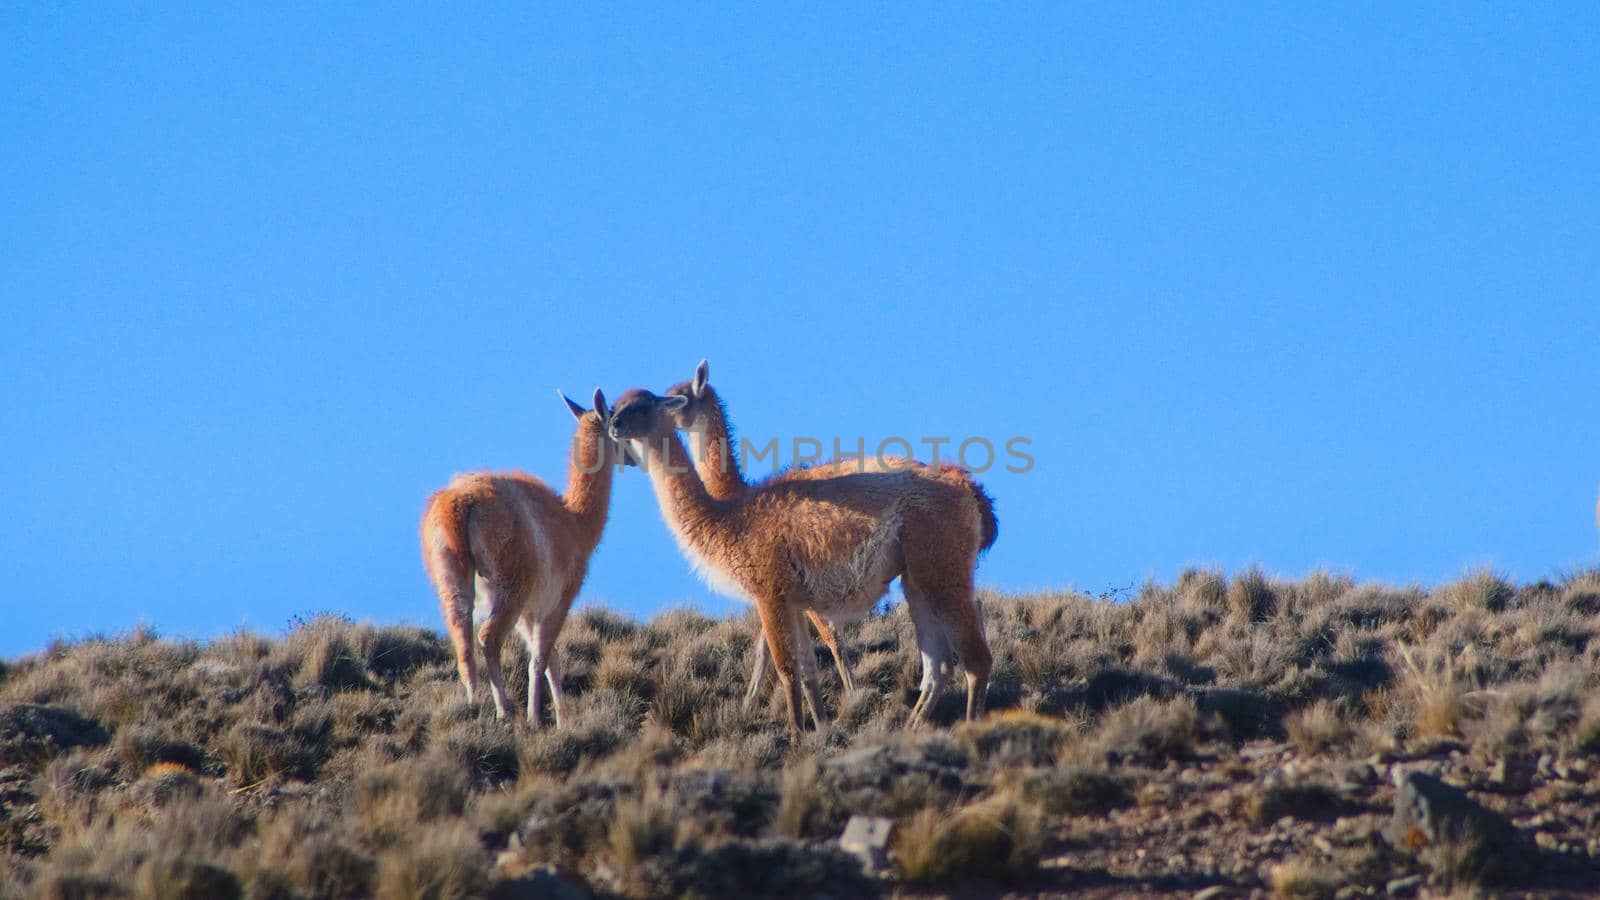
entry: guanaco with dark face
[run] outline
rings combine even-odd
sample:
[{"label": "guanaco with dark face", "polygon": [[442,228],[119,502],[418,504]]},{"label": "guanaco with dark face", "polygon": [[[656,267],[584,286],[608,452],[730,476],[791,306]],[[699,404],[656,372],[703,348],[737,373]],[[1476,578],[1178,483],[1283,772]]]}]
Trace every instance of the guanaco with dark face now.
[{"label": "guanaco with dark face", "polygon": [[[696,471],[712,498],[729,500],[761,487],[763,483],[747,481],[732,445],[732,429],[725,404],[710,382],[708,361],[702,359],[691,378],[668,389],[667,397],[683,397],[687,403],[672,415],[678,428],[692,434],[689,444]],[[826,479],[848,474],[908,472],[919,478],[930,478],[966,486],[979,506],[982,528],[980,553],[991,548],[999,531],[992,500],[967,470],[952,464],[928,465],[898,456],[867,455],[787,470],[772,479]],[[845,652],[840,647],[836,624],[813,609],[805,612],[833,657],[845,692],[854,691],[855,683]],[[759,696],[771,658],[764,642],[758,642],[755,660],[745,700],[746,708]],[[948,647],[940,663],[953,662],[953,652]],[[925,680],[932,676],[925,670]]]},{"label": "guanaco with dark face", "polygon": [[[900,472],[849,474],[827,479],[783,478],[727,500],[710,495],[677,431],[674,415],[688,405],[686,397],[662,397],[634,388],[620,398],[610,421],[611,434],[649,474],[663,517],[693,566],[718,589],[753,602],[761,619],[765,641],[785,691],[791,732],[802,730],[802,706],[808,705],[818,726],[826,722],[813,656],[802,643],[801,615],[812,610],[828,618],[851,618],[873,607],[895,577],[901,577],[923,658],[940,660],[952,649],[966,673],[968,720],[981,716],[992,662],[975,598],[973,572],[983,537],[983,516],[969,488]],[[925,666],[923,688],[910,717],[914,725],[925,716],[933,695],[942,685],[944,665]]]}]

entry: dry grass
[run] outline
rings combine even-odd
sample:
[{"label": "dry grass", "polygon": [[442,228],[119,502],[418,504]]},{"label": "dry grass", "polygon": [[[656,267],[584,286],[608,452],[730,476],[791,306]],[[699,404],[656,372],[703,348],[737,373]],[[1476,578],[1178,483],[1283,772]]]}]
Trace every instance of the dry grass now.
[{"label": "dry grass", "polygon": [[1285,725],[1288,736],[1304,754],[1311,755],[1324,753],[1349,741],[1353,736],[1349,713],[1334,702],[1320,700],[1286,717]]},{"label": "dry grass", "polygon": [[1025,880],[1037,871],[1046,846],[1043,818],[1037,806],[1012,791],[953,811],[933,807],[917,813],[899,830],[893,850],[899,873],[906,881],[916,884],[946,883],[979,880],[1013,883]]},{"label": "dry grass", "polygon": [[[545,889],[561,878],[586,889],[632,896],[782,893],[845,896],[902,890],[1072,890],[1074,872],[1156,870],[1125,883],[1156,894],[1220,882],[1241,891],[1317,898],[1343,878],[1381,895],[1395,867],[1418,866],[1435,889],[1475,879],[1446,845],[1409,864],[1333,830],[1332,817],[1371,815],[1384,778],[1348,774],[1365,760],[1463,760],[1483,778],[1498,759],[1510,774],[1600,761],[1600,572],[1522,586],[1482,571],[1432,591],[1364,584],[1320,572],[1300,581],[1192,569],[1171,586],[1146,584],[1126,603],[1073,594],[982,596],[995,662],[988,719],[963,725],[957,688],[933,705],[934,729],[907,734],[902,726],[919,677],[911,625],[900,609],[845,629],[861,690],[844,697],[825,651],[818,666],[839,725],[791,744],[776,691],[747,713],[741,706],[756,630],[752,616],[718,620],[680,609],[641,623],[598,608],[574,614],[560,641],[569,692],[562,730],[501,722],[464,702],[447,646],[435,632],[313,617],[277,639],[243,632],[206,644],[162,640],[148,631],[70,643],[0,665],[0,882],[27,896],[467,897]],[[834,842],[854,814],[889,816],[894,822],[891,881],[868,881]],[[1158,846],[1142,831],[1200,818],[1167,839],[1220,843],[1136,856],[1133,848]],[[506,673],[516,699],[526,690],[520,647],[511,641]],[[1265,778],[1291,756],[1304,770],[1293,778]],[[1579,781],[1554,800],[1582,804],[1590,788]],[[1331,851],[1318,850],[1298,829],[1324,829]],[[1131,837],[1119,852],[1106,847],[1119,828]],[[1231,871],[1226,860],[1249,851],[1253,862]],[[1246,757],[1261,746],[1282,757]]]},{"label": "dry grass", "polygon": [[1274,897],[1284,900],[1333,900],[1342,883],[1337,874],[1302,861],[1287,861],[1276,866],[1271,870],[1269,881]]}]

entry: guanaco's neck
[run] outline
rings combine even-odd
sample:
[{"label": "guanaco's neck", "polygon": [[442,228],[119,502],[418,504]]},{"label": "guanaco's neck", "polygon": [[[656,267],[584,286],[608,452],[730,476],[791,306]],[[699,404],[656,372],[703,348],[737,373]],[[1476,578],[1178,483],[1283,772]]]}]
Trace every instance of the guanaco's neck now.
[{"label": "guanaco's neck", "polygon": [[728,422],[726,408],[712,387],[707,386],[703,404],[704,429],[697,436],[696,447],[695,470],[711,496],[718,499],[729,499],[742,493],[747,487],[738,459],[734,452],[731,427]]},{"label": "guanaco's neck", "polygon": [[608,515],[615,460],[607,458],[607,446],[598,417],[589,412],[579,423],[570,456],[566,490],[563,496],[563,504],[576,520],[581,544],[591,552],[600,540]]},{"label": "guanaco's neck", "polygon": [[682,539],[702,548],[722,519],[726,510],[722,501],[713,497],[695,469],[689,454],[677,432],[670,427],[645,438],[644,462],[664,517],[670,527]]}]

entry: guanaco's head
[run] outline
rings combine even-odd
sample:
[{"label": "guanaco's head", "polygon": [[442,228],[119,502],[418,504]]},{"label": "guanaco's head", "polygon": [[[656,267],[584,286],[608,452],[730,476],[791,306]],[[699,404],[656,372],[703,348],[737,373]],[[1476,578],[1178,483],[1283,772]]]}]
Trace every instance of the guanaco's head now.
[{"label": "guanaco's head", "polygon": [[669,440],[676,440],[675,431],[677,427],[675,417],[688,402],[683,396],[657,396],[645,389],[631,389],[621,396],[609,420],[609,431],[612,438],[622,444],[633,458],[641,462],[647,458],[646,451],[649,446],[660,448]]},{"label": "guanaco's head", "polygon": [[707,427],[710,414],[714,411],[721,412],[720,399],[708,380],[708,361],[702,360],[697,367],[692,379],[676,384],[667,391],[665,397],[683,397],[686,402],[683,407],[672,414],[677,428],[688,431],[702,431]]},{"label": "guanaco's head", "polygon": [[613,435],[610,427],[614,411],[608,408],[602,390],[596,387],[593,397],[593,410],[586,410],[559,390],[557,392],[578,423],[580,433],[592,432],[602,448],[603,460],[606,464],[614,464],[619,461],[624,465],[638,465],[635,460]]}]

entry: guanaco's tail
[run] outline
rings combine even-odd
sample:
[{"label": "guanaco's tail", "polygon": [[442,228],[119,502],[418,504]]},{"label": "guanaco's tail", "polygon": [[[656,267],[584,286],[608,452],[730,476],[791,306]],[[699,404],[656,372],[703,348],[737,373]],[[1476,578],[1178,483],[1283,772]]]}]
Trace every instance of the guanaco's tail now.
[{"label": "guanaco's tail", "polygon": [[980,552],[989,550],[998,538],[998,523],[993,500],[981,483],[977,481],[968,469],[953,463],[943,463],[939,466],[949,475],[956,476],[965,484],[977,503],[980,515]]},{"label": "guanaco's tail", "polygon": [[981,530],[980,552],[989,550],[998,538],[998,522],[994,507],[993,499],[979,482],[969,477],[968,480],[969,486],[979,507],[982,524]]}]

